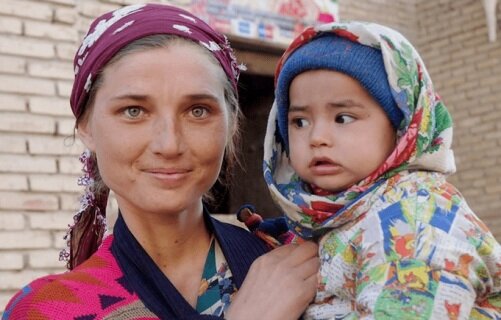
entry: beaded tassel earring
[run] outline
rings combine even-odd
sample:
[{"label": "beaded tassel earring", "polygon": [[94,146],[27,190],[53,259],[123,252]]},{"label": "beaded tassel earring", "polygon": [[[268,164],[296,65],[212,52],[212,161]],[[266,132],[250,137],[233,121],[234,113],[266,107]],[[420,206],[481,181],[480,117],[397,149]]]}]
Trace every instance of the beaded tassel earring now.
[{"label": "beaded tassel earring", "polygon": [[74,216],[72,225],[68,225],[68,230],[64,238],[67,242],[69,249],[63,249],[60,253],[60,261],[68,261],[67,266],[70,270],[74,268],[83,262],[95,252],[101,243],[106,229],[106,206],[108,195],[108,189],[100,194],[96,187],[97,162],[95,157],[90,150],[85,150],[78,159],[84,165],[82,170],[84,174],[78,179],[78,185],[85,187],[85,191],[80,200],[80,208]]}]

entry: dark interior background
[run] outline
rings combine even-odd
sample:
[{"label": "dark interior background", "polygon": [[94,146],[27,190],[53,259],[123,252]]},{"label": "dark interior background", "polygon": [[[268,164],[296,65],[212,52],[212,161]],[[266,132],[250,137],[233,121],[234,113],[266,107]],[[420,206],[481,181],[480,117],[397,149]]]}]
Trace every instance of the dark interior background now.
[{"label": "dark interior background", "polygon": [[273,77],[264,75],[257,75],[243,72],[240,78],[239,92],[240,96],[240,104],[245,117],[241,124],[241,132],[242,136],[239,155],[241,166],[234,168],[230,183],[225,186],[217,183],[213,189],[216,201],[208,205],[212,213],[225,213],[234,214],[243,204],[252,204],[263,217],[273,217],[281,214],[278,208],[274,205],[262,175],[263,146],[268,114],[274,99],[273,88]]}]

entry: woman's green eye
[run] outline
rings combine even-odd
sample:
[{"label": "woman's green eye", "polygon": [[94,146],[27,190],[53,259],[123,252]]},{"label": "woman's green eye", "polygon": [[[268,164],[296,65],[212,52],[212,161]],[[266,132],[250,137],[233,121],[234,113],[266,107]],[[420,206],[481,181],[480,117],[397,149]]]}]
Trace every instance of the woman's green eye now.
[{"label": "woman's green eye", "polygon": [[196,107],[192,109],[191,112],[194,117],[199,118],[206,116],[208,112],[207,108],[203,107]]},{"label": "woman's green eye", "polygon": [[141,108],[137,107],[129,107],[124,111],[127,117],[132,118],[136,118],[140,116],[142,111]]}]

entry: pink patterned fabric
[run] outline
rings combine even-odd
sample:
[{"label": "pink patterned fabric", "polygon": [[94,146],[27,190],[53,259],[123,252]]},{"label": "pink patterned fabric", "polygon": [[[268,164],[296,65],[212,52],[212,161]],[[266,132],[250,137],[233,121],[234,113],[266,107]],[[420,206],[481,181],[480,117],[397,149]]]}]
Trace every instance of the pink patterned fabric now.
[{"label": "pink patterned fabric", "polygon": [[124,276],[110,250],[113,236],[108,236],[99,250],[89,259],[71,272],[57,275],[50,275],[36,280],[27,286],[14,297],[6,308],[4,319],[35,319],[39,320],[46,319],[78,319],[82,320],[99,319],[159,319],[156,315],[146,308],[139,298],[127,285]]}]

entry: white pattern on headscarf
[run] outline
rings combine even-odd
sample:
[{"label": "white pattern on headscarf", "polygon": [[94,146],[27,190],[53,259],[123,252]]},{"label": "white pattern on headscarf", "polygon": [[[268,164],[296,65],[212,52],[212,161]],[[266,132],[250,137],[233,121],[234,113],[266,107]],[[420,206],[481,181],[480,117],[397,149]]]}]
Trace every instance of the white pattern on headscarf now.
[{"label": "white pattern on headscarf", "polygon": [[213,51],[219,51],[223,49],[218,45],[218,44],[213,41],[208,41],[210,42],[206,43],[202,41],[200,41],[200,44],[207,48],[208,50]]},{"label": "white pattern on headscarf", "polygon": [[85,84],[84,89],[87,92],[89,92],[92,85],[92,75],[90,72],[89,75],[87,79]]},{"label": "white pattern on headscarf", "polygon": [[[141,8],[145,6],[145,4],[138,4],[121,8],[114,11],[111,18],[107,20],[105,19],[101,20],[95,27],[93,31],[87,34],[83,40],[77,54],[79,56],[83,55],[104,33],[111,26],[124,17],[141,10]],[[85,59],[85,56],[83,59],[78,59],[78,63],[81,67]]]},{"label": "white pattern on headscarf", "polygon": [[192,22],[196,24],[197,23],[196,19],[193,19],[195,18],[182,14],[180,14],[178,15],[186,19],[191,21]]},{"label": "white pattern on headscarf", "polygon": [[126,23],[120,27],[116,29],[113,33],[113,35],[114,35],[122,31],[126,28],[132,25],[135,21],[136,20],[131,20],[133,21],[130,21]]},{"label": "white pattern on headscarf", "polygon": [[183,25],[175,24],[172,26],[173,28],[186,33],[189,34],[193,33],[192,32],[189,27]]}]

